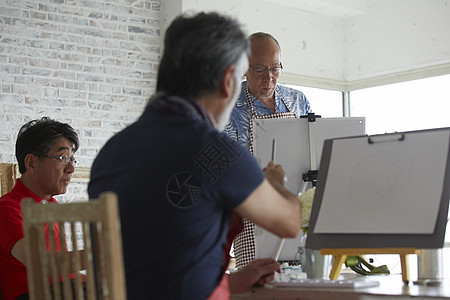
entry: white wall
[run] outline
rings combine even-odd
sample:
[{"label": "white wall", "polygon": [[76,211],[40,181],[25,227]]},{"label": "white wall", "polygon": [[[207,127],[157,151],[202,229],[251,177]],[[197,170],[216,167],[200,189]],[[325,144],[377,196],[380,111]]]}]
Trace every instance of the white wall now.
[{"label": "white wall", "polygon": [[[400,81],[450,73],[450,35],[447,30],[450,26],[450,5],[448,0],[361,0],[357,2],[346,0],[315,0],[315,6],[304,0],[293,1],[259,0],[164,0],[163,5],[181,5],[181,11],[216,11],[232,15],[245,25],[248,32],[263,31],[271,33],[280,41],[282,48],[282,57],[285,67],[281,80],[286,83],[342,90],[348,90]],[[297,8],[286,8],[289,3]]]},{"label": "white wall", "polygon": [[161,52],[162,54],[164,35],[165,37],[165,32],[167,28],[175,17],[183,12],[183,0],[162,0],[160,6],[160,24],[161,34],[160,38]]},{"label": "white wall", "polygon": [[450,73],[450,2],[446,0],[408,0],[404,1],[378,0],[372,2],[371,13],[343,19],[344,32],[346,37],[344,44],[345,48],[344,72],[343,80],[351,84],[364,86],[364,82],[377,79],[383,81],[381,77],[388,77],[390,82],[396,82],[406,79],[418,78],[429,75],[440,75]]},{"label": "white wall", "polygon": [[[80,139],[80,148],[76,154],[81,167],[90,167],[94,158],[107,139],[139,117],[156,85],[156,76],[160,53],[159,19],[160,1],[139,0],[135,1],[121,0],[114,1],[102,0],[67,1],[63,0],[41,0],[39,1],[0,1],[0,163],[17,163],[14,154],[17,133],[22,125],[27,121],[45,116],[68,123],[78,132]],[[63,201],[87,200],[86,183],[72,181],[67,194],[58,198]]]},{"label": "white wall", "polygon": [[341,21],[338,19],[326,16],[314,15],[303,11],[292,9],[288,9],[283,6],[275,6],[256,0],[244,1],[243,13],[238,17],[246,26],[250,33],[258,31],[263,31],[273,34],[279,41],[282,48],[282,61],[285,68],[283,73],[287,74],[291,73],[301,77],[320,78],[325,78],[329,80],[336,80],[340,81],[343,75],[343,61],[344,57],[342,40],[344,39]]},{"label": "white wall", "polygon": [[[162,13],[168,15],[181,5],[181,12],[214,11],[230,15],[235,18],[241,23],[248,34],[260,31],[271,33],[279,40],[282,48],[282,61],[285,68],[283,74],[294,74],[298,77],[304,77],[309,80],[320,79],[315,81],[318,85],[322,81],[328,81],[332,84],[334,80],[340,83],[343,76],[343,28],[341,20],[332,17],[315,15],[295,9],[290,9],[284,6],[277,6],[260,0],[229,0],[225,1],[219,0],[165,0],[162,4]],[[168,17],[163,22],[170,21]],[[283,81],[290,82],[289,78]]]}]

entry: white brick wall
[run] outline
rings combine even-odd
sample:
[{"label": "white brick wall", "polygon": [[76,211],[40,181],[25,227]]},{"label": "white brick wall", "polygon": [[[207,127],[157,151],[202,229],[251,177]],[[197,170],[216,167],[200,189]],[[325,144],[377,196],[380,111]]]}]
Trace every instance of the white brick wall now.
[{"label": "white brick wall", "polygon": [[[17,132],[22,125],[29,120],[46,116],[71,124],[79,134],[81,146],[77,154],[81,167],[90,167],[94,158],[108,138],[138,118],[156,85],[156,73],[160,55],[160,1],[138,0],[134,1],[124,0],[19,0],[17,1],[0,1],[0,162],[15,163],[14,148]],[[57,199],[67,202],[87,199],[87,183],[72,182],[68,192]]]}]

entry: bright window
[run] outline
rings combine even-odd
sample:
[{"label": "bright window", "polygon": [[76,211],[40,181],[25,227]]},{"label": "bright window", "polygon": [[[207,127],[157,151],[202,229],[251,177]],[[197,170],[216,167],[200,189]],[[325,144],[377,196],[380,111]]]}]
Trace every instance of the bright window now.
[{"label": "bright window", "polygon": [[366,134],[375,134],[398,131],[404,131],[444,127],[450,127],[450,75],[447,75],[382,86],[358,90],[350,92],[350,116],[364,116],[366,119]]},{"label": "bright window", "polygon": [[303,92],[307,99],[309,100],[312,112],[323,117],[342,117],[343,115],[342,92],[340,91],[327,90],[323,89],[300,86],[286,85],[299,90]]}]

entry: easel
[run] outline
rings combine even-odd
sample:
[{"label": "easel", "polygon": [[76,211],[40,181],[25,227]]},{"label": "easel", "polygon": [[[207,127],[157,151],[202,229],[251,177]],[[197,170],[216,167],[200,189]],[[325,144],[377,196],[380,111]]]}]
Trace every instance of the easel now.
[{"label": "easel", "polygon": [[[447,155],[450,148],[450,128],[433,129],[387,134],[331,139],[325,140],[322,154],[320,171],[308,231],[308,236],[305,247],[312,249],[321,249],[321,255],[333,255],[335,259],[329,277],[336,280],[343,264],[349,256],[360,256],[368,254],[400,254],[403,281],[408,284],[411,279],[408,258],[410,254],[419,254],[420,248],[443,248],[450,196],[450,160]],[[395,165],[395,183],[385,179],[385,171],[372,173],[372,169],[390,167],[391,156],[395,160],[407,162]],[[378,196],[371,183],[373,179],[378,180],[377,190],[388,190],[392,187],[402,187],[382,198]],[[431,172],[439,172],[439,186],[429,185],[436,179],[429,177],[424,180],[423,172],[425,168]],[[373,208],[370,204],[378,202],[377,214],[359,214],[362,210],[369,211]],[[389,223],[380,222],[378,215],[389,215]],[[411,214],[399,214],[406,204],[410,210]],[[424,223],[419,226],[417,219],[422,213],[429,216],[420,220]],[[425,205],[422,200],[426,194],[433,194]],[[347,183],[346,188],[342,188],[341,182]],[[358,209],[355,203],[362,204]]]},{"label": "easel", "polygon": [[302,174],[302,183],[298,194],[305,193],[308,182],[311,182],[313,188],[316,186],[318,175],[317,165],[316,150],[316,141],[315,126],[316,118],[321,118],[321,116],[313,113],[309,113],[304,116],[300,116],[300,118],[307,118],[308,120],[309,139],[310,161],[310,168],[306,173]]},{"label": "easel", "polygon": [[399,254],[401,263],[402,275],[402,280],[407,284],[410,280],[408,256],[410,254],[419,254],[419,250],[415,248],[345,248],[337,249],[329,248],[321,249],[321,255],[334,255],[334,262],[330,274],[329,278],[335,280],[339,276],[343,262],[344,264],[348,256],[359,256],[369,254]]},{"label": "easel", "polygon": [[[316,118],[321,118],[321,116],[314,113],[309,113],[299,118],[307,118],[308,122],[310,154],[310,170],[307,171],[307,173],[302,174],[302,183],[298,195],[306,191],[306,189],[308,182],[311,182],[312,186],[315,187],[317,182],[318,173],[316,160],[316,143],[314,122],[316,121]],[[285,239],[281,238],[275,252],[272,258],[277,261],[284,245]],[[272,140],[272,161],[275,160],[276,140]]]}]

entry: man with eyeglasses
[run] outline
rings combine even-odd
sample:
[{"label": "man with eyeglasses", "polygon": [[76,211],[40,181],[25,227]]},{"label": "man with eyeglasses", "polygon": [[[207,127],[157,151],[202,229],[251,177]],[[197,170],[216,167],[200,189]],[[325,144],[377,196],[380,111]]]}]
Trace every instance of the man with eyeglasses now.
[{"label": "man with eyeglasses", "polygon": [[[253,153],[253,142],[252,119],[260,119],[297,118],[310,112],[310,106],[309,102],[303,93],[297,90],[278,84],[278,80],[280,76],[283,66],[281,60],[281,49],[279,43],[272,35],[262,32],[258,32],[249,36],[251,51],[249,58],[249,66],[245,76],[247,80],[242,82],[240,95],[233,110],[225,130],[228,135]],[[244,230],[234,239],[234,251],[236,259],[236,265],[239,269],[245,266],[255,258],[255,249],[254,226],[251,222],[244,220]]]},{"label": "man with eyeglasses", "polygon": [[[22,226],[21,200],[25,198],[33,198],[36,202],[44,204],[50,202],[57,202],[53,196],[65,193],[70,182],[77,161],[73,156],[79,146],[79,140],[77,134],[70,125],[53,120],[47,117],[30,121],[20,128],[16,142],[16,155],[21,175],[11,191],[0,198],[0,288],[3,300],[18,299],[28,299],[28,290],[24,238]],[[54,228],[58,231],[54,234],[59,234],[59,227]]]}]

